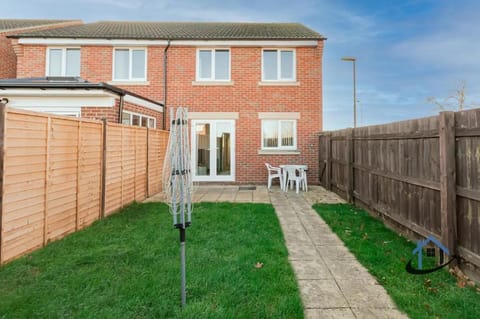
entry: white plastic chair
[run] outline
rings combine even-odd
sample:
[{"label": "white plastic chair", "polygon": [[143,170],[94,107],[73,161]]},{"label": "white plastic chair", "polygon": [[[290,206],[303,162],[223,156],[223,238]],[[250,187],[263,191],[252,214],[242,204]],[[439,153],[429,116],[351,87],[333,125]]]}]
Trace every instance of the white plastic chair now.
[{"label": "white plastic chair", "polygon": [[299,190],[301,186],[302,190],[307,191],[306,171],[301,168],[300,168],[293,166],[286,166],[285,169],[286,169],[287,177],[285,185],[285,191],[288,191],[289,187],[291,190],[293,186],[293,183],[295,183],[296,193],[299,193]]},{"label": "white plastic chair", "polygon": [[268,163],[265,163],[266,168],[267,166],[268,174],[268,189],[272,188],[271,187],[272,181],[274,178],[279,178],[281,189],[283,184],[281,168],[277,167],[274,167]]},{"label": "white plastic chair", "polygon": [[300,171],[301,179],[301,183],[302,191],[303,189],[306,193],[308,191],[307,178],[307,171],[301,167],[297,169]]}]

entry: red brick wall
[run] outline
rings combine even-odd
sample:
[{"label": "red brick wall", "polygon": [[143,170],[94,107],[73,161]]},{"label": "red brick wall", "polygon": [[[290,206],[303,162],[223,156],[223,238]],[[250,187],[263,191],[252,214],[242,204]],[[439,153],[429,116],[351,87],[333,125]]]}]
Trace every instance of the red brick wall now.
[{"label": "red brick wall", "polygon": [[[239,112],[239,118],[236,122],[236,183],[266,183],[267,174],[264,163],[269,161],[272,165],[289,164],[289,163],[309,165],[308,178],[310,183],[318,183],[319,170],[318,157],[318,139],[316,134],[322,129],[322,64],[323,42],[319,42],[319,46],[315,48],[296,48],[296,55],[297,68],[296,73],[299,86],[262,86],[258,84],[261,80],[261,48],[231,48],[231,76],[234,86],[192,86],[192,82],[195,78],[196,48],[171,48],[169,52],[168,95],[167,104],[172,105],[186,104],[191,112]],[[258,152],[261,148],[261,121],[258,117],[258,112],[300,112],[300,118],[297,122],[297,145],[301,155],[259,155]]]},{"label": "red brick wall", "polygon": [[[81,117],[99,120],[106,118],[108,122],[114,123],[118,123],[119,115],[119,99],[116,99],[115,108],[103,107],[82,107],[81,112]],[[124,111],[128,111],[149,116],[156,118],[157,128],[161,128],[162,118],[162,113],[131,103],[125,102],[123,107]]]},{"label": "red brick wall", "polygon": [[[170,47],[168,54],[168,93],[167,106],[187,105],[192,112],[239,112],[240,116],[236,123],[236,183],[265,183],[267,174],[264,163],[269,162],[274,165],[293,163],[309,165],[308,177],[310,183],[317,183],[319,174],[318,163],[318,140],[316,135],[322,128],[322,66],[323,42],[319,41],[318,47],[296,48],[296,76],[300,86],[260,86],[261,74],[261,47],[235,47],[231,48],[231,79],[235,83],[231,86],[204,86],[191,85],[195,79],[196,65],[196,47]],[[258,112],[300,112],[300,118],[297,122],[297,145],[301,155],[258,155],[261,145],[261,121],[258,117]],[[112,78],[112,69],[113,47],[85,46],[82,50],[82,62],[81,77],[93,82],[110,82]],[[163,47],[148,47],[147,79],[148,83],[144,85],[117,85],[121,87],[157,101],[163,101]],[[45,46],[24,46],[24,53],[19,68],[18,77],[31,76],[45,76]],[[157,126],[161,124],[161,118],[157,118]]]},{"label": "red brick wall", "polygon": [[16,43],[18,41],[15,39],[11,39],[7,38],[7,36],[29,31],[33,31],[51,29],[72,25],[81,24],[81,21],[69,21],[71,22],[60,23],[52,25],[47,25],[41,26],[15,30],[4,32],[0,32],[0,78],[15,78],[17,73],[17,57],[12,42]]},{"label": "red brick wall", "polygon": [[0,78],[16,78],[16,58],[15,53],[11,44],[5,33],[0,33]]},{"label": "red brick wall", "polygon": [[86,118],[98,120],[101,120],[105,118],[107,119],[107,122],[114,123],[118,123],[118,106],[119,102],[120,101],[116,100],[116,104],[114,108],[108,107],[82,107],[81,110],[81,116],[82,118]]}]

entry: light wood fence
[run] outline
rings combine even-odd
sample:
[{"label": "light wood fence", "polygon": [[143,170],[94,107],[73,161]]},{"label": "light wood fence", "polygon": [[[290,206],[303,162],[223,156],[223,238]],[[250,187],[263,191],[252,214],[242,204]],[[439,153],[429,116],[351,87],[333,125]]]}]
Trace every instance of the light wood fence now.
[{"label": "light wood fence", "polygon": [[0,262],[3,263],[43,246],[49,242],[86,227],[96,220],[109,215],[133,201],[140,201],[161,191],[161,175],[165,151],[168,140],[168,132],[164,131],[103,122],[50,115],[7,108],[0,103],[0,186],[1,190],[0,221]]},{"label": "light wood fence", "polygon": [[422,236],[436,235],[451,251],[480,268],[480,109],[460,112],[443,112],[438,116],[382,125],[328,132],[321,132],[320,137],[320,183],[328,189],[339,194],[350,202],[355,203],[394,221]]}]

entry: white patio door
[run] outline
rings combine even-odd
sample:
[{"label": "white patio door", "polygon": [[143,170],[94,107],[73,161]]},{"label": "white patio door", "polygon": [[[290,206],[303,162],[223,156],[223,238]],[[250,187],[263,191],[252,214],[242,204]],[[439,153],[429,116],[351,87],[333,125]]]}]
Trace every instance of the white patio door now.
[{"label": "white patio door", "polygon": [[235,181],[235,120],[192,120],[192,153],[193,177],[194,181]]}]

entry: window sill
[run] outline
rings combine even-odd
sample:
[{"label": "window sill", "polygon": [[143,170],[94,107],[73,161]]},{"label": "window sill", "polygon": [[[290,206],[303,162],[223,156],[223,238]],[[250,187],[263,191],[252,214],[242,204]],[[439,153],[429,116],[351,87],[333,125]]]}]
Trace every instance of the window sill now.
[{"label": "window sill", "polygon": [[302,153],[298,150],[258,150],[258,154],[261,155],[299,155]]},{"label": "window sill", "polygon": [[260,86],[300,86],[300,82],[296,81],[262,81],[257,84]]},{"label": "window sill", "polygon": [[145,86],[150,85],[150,82],[148,81],[129,81],[125,80],[121,81],[120,80],[118,81],[115,80],[107,82],[107,84],[114,85],[132,85]]},{"label": "window sill", "polygon": [[234,81],[192,81],[192,85],[195,86],[232,86],[234,85]]}]

